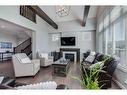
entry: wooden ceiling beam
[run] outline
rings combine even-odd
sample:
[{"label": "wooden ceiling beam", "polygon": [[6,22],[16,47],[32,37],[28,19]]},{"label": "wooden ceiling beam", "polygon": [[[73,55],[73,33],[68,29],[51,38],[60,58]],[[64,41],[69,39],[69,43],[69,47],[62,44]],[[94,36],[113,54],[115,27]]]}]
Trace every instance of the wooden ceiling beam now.
[{"label": "wooden ceiling beam", "polygon": [[84,11],[83,18],[82,26],[85,27],[87,18],[89,13],[90,7],[89,5],[88,5],[84,7]]},{"label": "wooden ceiling beam", "polygon": [[58,29],[58,25],[44,12],[39,6],[26,6],[30,8],[34,11],[34,12],[44,20],[50,25],[53,27],[53,28]]}]

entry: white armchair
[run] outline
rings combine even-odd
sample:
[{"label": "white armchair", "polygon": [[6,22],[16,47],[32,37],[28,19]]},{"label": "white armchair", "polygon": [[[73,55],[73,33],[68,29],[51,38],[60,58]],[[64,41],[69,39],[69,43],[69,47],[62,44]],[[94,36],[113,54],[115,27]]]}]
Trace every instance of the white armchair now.
[{"label": "white armchair", "polygon": [[40,60],[41,67],[42,66],[48,66],[52,64],[53,62],[53,57],[48,54],[50,53],[46,53],[38,52],[38,57]]},{"label": "white armchair", "polygon": [[33,76],[39,71],[40,67],[40,60],[34,59],[36,60],[30,60],[28,56],[24,53],[20,53],[18,54],[14,54],[12,57],[13,65],[14,67],[15,77],[28,76]]}]

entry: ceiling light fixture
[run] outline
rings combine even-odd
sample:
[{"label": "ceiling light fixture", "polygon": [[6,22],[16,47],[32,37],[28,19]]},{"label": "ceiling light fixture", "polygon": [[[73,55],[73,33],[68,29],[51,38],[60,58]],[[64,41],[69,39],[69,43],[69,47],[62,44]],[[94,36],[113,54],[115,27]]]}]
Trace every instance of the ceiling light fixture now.
[{"label": "ceiling light fixture", "polygon": [[65,17],[65,16],[69,15],[70,7],[71,6],[66,6],[62,5],[60,6],[56,6],[56,14],[61,17]]}]

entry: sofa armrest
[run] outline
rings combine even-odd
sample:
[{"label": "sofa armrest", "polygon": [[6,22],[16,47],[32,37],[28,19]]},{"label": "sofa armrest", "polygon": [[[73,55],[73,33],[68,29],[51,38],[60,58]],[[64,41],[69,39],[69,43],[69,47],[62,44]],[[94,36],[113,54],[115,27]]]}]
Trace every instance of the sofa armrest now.
[{"label": "sofa armrest", "polygon": [[99,74],[100,78],[106,80],[111,80],[112,76],[110,76],[107,72],[103,71],[104,72],[100,71]]},{"label": "sofa armrest", "polygon": [[40,60],[38,59],[34,59],[30,61],[34,64],[39,63],[40,63]]},{"label": "sofa armrest", "polygon": [[99,76],[98,81],[99,81],[99,85],[101,88],[102,89],[106,89],[111,87],[112,75],[111,77],[108,73],[107,75],[107,72],[99,72]]}]

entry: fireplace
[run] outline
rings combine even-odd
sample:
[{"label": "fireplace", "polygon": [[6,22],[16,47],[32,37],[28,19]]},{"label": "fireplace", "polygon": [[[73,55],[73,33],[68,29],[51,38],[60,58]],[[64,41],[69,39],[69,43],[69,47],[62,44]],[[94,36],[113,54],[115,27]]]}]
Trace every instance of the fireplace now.
[{"label": "fireplace", "polygon": [[70,61],[77,62],[76,54],[77,56],[76,52],[63,51],[63,58],[68,59],[70,59]]},{"label": "fireplace", "polygon": [[80,49],[78,48],[60,48],[60,51],[62,55],[61,56],[66,59],[70,59],[71,61],[78,62],[80,61]]},{"label": "fireplace", "polygon": [[65,55],[65,59],[69,59],[70,61],[74,62],[75,58],[74,60],[74,54],[72,54],[66,53]]}]

